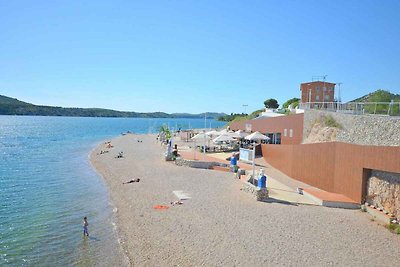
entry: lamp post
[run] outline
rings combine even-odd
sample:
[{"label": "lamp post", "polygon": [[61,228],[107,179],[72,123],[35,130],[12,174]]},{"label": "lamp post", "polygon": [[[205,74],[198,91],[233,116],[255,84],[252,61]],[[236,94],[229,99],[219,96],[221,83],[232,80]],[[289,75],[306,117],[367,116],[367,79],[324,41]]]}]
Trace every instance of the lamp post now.
[{"label": "lamp post", "polygon": [[206,155],[206,129],[204,129],[203,133],[204,131],[204,150],[203,148],[204,159],[205,161]]},{"label": "lamp post", "polygon": [[340,89],[342,82],[339,82],[337,83],[338,87],[338,100],[337,98],[338,102],[338,110],[341,110],[341,93]]},{"label": "lamp post", "polygon": [[341,103],[341,85],[344,83],[341,82],[336,83],[338,84],[338,102]]},{"label": "lamp post", "polygon": [[323,78],[323,108],[325,108],[325,95],[326,87],[325,83],[327,75],[324,75]]}]

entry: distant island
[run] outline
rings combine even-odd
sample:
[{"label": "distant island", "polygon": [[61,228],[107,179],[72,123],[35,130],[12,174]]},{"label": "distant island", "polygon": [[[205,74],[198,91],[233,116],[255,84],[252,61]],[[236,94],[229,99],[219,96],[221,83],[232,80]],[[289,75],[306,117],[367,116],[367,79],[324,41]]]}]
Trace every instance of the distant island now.
[{"label": "distant island", "polygon": [[69,108],[50,106],[46,106],[36,105],[18,100],[18,99],[0,95],[0,115],[22,115],[45,116],[58,116],[81,117],[116,117],[139,118],[205,118],[205,114],[208,119],[216,119],[227,114],[223,113],[209,112],[200,114],[178,113],[169,114],[164,112],[153,112],[145,113],[122,111],[98,108]]}]

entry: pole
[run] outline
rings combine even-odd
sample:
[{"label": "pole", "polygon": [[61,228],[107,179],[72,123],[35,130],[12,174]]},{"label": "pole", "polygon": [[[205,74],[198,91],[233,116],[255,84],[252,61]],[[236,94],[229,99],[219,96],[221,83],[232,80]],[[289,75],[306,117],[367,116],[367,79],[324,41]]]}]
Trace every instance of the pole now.
[{"label": "pole", "polygon": [[204,159],[205,161],[206,155],[206,130],[204,130],[204,147],[203,151]]},{"label": "pole", "polygon": [[207,112],[206,111],[205,115],[205,119],[204,117],[205,121],[204,119],[205,123],[204,126],[205,124],[204,129],[208,128],[207,127],[207,122],[206,124],[207,118],[207,114],[206,116]]},{"label": "pole", "polygon": [[252,166],[252,175],[253,183],[255,186],[255,145],[253,145],[253,151]]},{"label": "pole", "polygon": [[325,83],[326,77],[328,75],[324,75],[323,78],[324,82],[323,83],[323,109],[325,109],[325,95],[326,87]]},{"label": "pole", "polygon": [[337,83],[338,87],[338,100],[337,98],[338,105],[337,110],[341,110],[341,90],[340,92],[342,82],[339,82]]},{"label": "pole", "polygon": [[206,137],[207,121],[207,112],[205,112],[205,120],[204,135],[204,149],[203,147],[204,161],[206,157]]},{"label": "pole", "polygon": [[197,147],[196,144],[196,140],[194,140],[194,151],[193,149],[194,155],[194,160],[196,160],[196,151]]}]

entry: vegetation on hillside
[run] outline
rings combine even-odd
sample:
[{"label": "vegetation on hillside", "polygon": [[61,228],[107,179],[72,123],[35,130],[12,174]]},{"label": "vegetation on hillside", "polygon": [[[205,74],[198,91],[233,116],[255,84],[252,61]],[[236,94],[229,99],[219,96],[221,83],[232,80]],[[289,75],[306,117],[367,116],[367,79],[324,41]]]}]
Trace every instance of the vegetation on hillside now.
[{"label": "vegetation on hillside", "polygon": [[253,111],[253,112],[249,114],[247,119],[253,119],[257,117],[263,112],[264,112],[264,109],[259,109],[255,111]]},{"label": "vegetation on hillside", "polygon": [[[365,113],[374,114],[379,114],[400,115],[400,108],[398,104],[394,105],[389,104],[391,101],[396,102],[400,102],[400,95],[391,93],[385,90],[380,89],[376,91],[351,101],[349,102],[359,102],[366,103],[363,108]],[[375,102],[383,102],[380,104],[372,104]]]},{"label": "vegetation on hillside", "polygon": [[221,116],[216,119],[220,121],[225,121],[229,122],[235,120],[235,119],[246,118],[247,116],[247,114],[243,113],[232,113],[229,115]]},{"label": "vegetation on hillside", "polygon": [[[0,115],[29,115],[52,116],[62,116],[85,117],[131,117],[154,118],[205,118],[205,113],[199,114],[177,113],[170,114],[162,112],[156,112],[144,113],[121,111],[97,108],[68,108],[36,105],[24,102],[17,99],[0,95]],[[217,118],[226,114],[225,113],[206,113],[208,118]]]},{"label": "vegetation on hillside", "polygon": [[292,98],[288,100],[281,106],[286,109],[290,106],[288,105],[292,105],[293,108],[297,107],[299,103],[300,99],[298,98]]},{"label": "vegetation on hillside", "polygon": [[385,90],[380,89],[373,92],[371,93],[363,96],[359,98],[355,99],[349,102],[391,102],[392,99],[395,102],[400,102],[400,94],[394,94],[390,92]]},{"label": "vegetation on hillside", "polygon": [[343,128],[341,124],[336,121],[333,117],[334,116],[328,115],[326,115],[321,117],[319,122],[322,126],[327,127],[331,127],[341,129]]},{"label": "vegetation on hillside", "polygon": [[229,115],[219,117],[218,120],[221,121],[233,122],[237,121],[250,120],[255,118],[259,116],[262,111],[263,113],[264,109],[258,109],[260,110],[253,111],[253,112],[249,114],[242,113],[235,114],[237,113],[232,113]]}]

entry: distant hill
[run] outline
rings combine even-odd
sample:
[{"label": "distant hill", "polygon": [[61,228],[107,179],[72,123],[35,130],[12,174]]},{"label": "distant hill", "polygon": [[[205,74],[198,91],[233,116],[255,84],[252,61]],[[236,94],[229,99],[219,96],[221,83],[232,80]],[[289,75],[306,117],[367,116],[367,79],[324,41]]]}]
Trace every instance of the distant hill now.
[{"label": "distant hill", "polygon": [[355,99],[349,102],[391,102],[391,100],[394,100],[394,102],[400,102],[400,95],[391,93],[390,92],[385,90],[380,89],[376,91],[363,96],[359,98]]},{"label": "distant hill", "polygon": [[[83,117],[131,117],[154,118],[204,118],[204,113],[200,114],[178,113],[169,114],[164,112],[156,112],[144,113],[121,111],[97,108],[68,108],[49,106],[34,105],[34,104],[24,102],[17,99],[1,95],[0,96],[0,115],[28,115],[51,116],[60,116]],[[211,118],[215,119],[226,114],[222,113],[207,112],[207,118]]]},{"label": "distant hill", "polygon": [[205,113],[196,114],[184,113],[174,113],[170,114],[171,117],[176,118],[205,118],[205,114],[207,117],[207,119],[210,118],[216,119],[220,117],[221,116],[225,116],[226,114],[224,113],[209,112]]},{"label": "distant hill", "polygon": [[364,105],[363,109],[365,113],[370,114],[376,114],[396,116],[400,116],[400,108],[397,104],[393,106],[389,104],[392,100],[395,102],[400,102],[400,94],[393,94],[387,91],[383,90],[378,90],[362,97],[361,97],[349,102],[361,102],[368,103],[379,102],[383,102],[380,104]]}]

